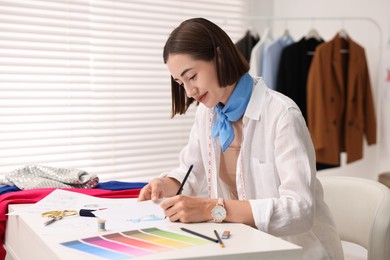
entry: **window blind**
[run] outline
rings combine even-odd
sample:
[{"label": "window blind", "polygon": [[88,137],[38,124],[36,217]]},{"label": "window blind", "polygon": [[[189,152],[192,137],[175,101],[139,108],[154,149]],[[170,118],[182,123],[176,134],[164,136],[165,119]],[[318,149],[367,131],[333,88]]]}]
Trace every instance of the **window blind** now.
[{"label": "window blind", "polygon": [[191,109],[187,115],[171,119],[170,78],[162,59],[162,48],[170,32],[183,20],[193,17],[205,17],[220,25],[235,42],[244,35],[247,25],[241,18],[247,15],[248,11],[245,0],[200,0],[194,1],[172,0],[146,0],[132,1],[92,0],[1,0],[0,8],[0,172],[2,176],[24,165],[45,165],[54,167],[83,169],[92,174],[97,174],[102,181],[109,180],[147,181],[164,171],[177,167],[179,152],[186,143],[193,119],[195,108]]}]

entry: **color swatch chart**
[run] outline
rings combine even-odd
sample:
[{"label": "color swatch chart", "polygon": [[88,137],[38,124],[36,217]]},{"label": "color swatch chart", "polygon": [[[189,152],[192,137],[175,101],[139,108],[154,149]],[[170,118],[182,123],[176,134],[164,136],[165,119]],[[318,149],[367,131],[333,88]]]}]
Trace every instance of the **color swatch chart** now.
[{"label": "color swatch chart", "polygon": [[63,246],[107,259],[130,259],[134,257],[139,257],[151,254],[172,250],[185,248],[212,243],[213,242],[207,240],[164,230],[152,227],[138,230],[134,230],[110,234],[69,241],[61,243]]}]

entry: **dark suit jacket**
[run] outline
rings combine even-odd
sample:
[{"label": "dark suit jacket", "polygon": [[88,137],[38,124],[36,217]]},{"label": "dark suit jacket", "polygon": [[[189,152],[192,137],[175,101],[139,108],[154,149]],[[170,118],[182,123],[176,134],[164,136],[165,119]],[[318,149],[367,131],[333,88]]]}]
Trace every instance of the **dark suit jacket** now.
[{"label": "dark suit jacket", "polygon": [[251,52],[253,48],[260,39],[258,36],[253,36],[249,30],[248,30],[243,38],[242,38],[235,43],[235,45],[238,49],[241,52],[248,62],[250,61]]},{"label": "dark suit jacket", "polygon": [[[308,125],[313,141],[315,147],[317,162],[332,164],[339,164],[340,152],[346,151],[348,164],[363,157],[363,136],[366,136],[368,145],[376,143],[376,123],[374,107],[369,76],[364,49],[355,42],[349,36],[347,40],[343,39],[336,35],[332,40],[318,46],[315,53],[309,72],[307,84],[307,91]],[[347,48],[349,52],[344,55],[341,50]]]},{"label": "dark suit jacket", "polygon": [[301,40],[284,48],[281,55],[277,77],[277,81],[276,90],[284,94],[293,99],[300,109],[305,119],[307,120],[306,103],[306,84],[308,71],[312,60],[315,48],[324,41],[319,41],[313,38],[307,39],[304,36]]}]

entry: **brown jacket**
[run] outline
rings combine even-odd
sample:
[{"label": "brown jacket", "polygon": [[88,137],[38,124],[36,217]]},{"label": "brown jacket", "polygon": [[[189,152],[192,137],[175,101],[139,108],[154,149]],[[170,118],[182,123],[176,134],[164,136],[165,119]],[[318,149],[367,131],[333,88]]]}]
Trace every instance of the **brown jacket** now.
[{"label": "brown jacket", "polygon": [[[375,113],[367,64],[364,49],[350,38],[344,39],[337,35],[330,41],[317,46],[309,72],[307,84],[307,96],[308,126],[315,146],[317,162],[329,164],[340,164],[340,152],[346,151],[348,163],[361,159],[363,155],[363,136],[366,135],[368,144],[374,144],[376,140],[376,126]],[[342,53],[342,49],[348,49],[348,54]]]}]

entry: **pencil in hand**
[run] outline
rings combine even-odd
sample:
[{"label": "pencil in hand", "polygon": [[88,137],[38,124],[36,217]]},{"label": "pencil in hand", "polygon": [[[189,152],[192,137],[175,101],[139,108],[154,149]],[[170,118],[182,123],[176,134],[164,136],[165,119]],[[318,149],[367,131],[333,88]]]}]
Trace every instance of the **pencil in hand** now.
[{"label": "pencil in hand", "polygon": [[[178,190],[176,193],[176,195],[180,195],[182,192],[184,186],[193,168],[193,165],[191,165],[188,170]],[[164,219],[168,218],[165,215]]]},{"label": "pencil in hand", "polygon": [[193,166],[194,165],[191,165],[188,170],[178,190],[176,194],[176,195],[180,195],[182,192],[184,186],[192,170]]}]

